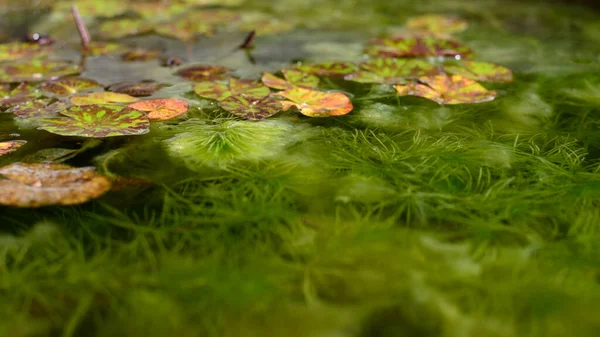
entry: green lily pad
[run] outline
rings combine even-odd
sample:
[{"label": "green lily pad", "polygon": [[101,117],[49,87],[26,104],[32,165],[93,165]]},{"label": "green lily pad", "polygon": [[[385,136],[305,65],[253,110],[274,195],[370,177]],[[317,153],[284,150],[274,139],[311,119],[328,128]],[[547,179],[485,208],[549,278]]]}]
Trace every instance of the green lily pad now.
[{"label": "green lily pad", "polygon": [[17,42],[10,42],[12,43],[0,44],[0,62],[14,61],[37,57],[42,57],[46,55],[51,48],[33,43]]},{"label": "green lily pad", "polygon": [[148,20],[152,20],[154,22],[161,22],[170,21],[174,17],[179,15],[186,11],[187,7],[181,4],[162,1],[154,1],[152,2],[136,2],[130,4],[130,9],[135,12],[144,19]]},{"label": "green lily pad", "polygon": [[304,73],[320,76],[342,76],[349,75],[353,73],[358,69],[357,65],[351,62],[325,62],[321,63],[307,63],[296,66],[296,69]]},{"label": "green lily pad", "polygon": [[137,48],[126,52],[121,55],[121,59],[128,62],[145,61],[149,61],[158,58],[161,54],[161,52],[157,50],[152,50],[140,48]]},{"label": "green lily pad", "polygon": [[79,73],[81,70],[80,66],[71,63],[59,61],[32,60],[24,62],[0,64],[0,83],[33,82],[48,80]]},{"label": "green lily pad", "polygon": [[192,81],[199,82],[221,80],[227,78],[227,77],[224,73],[232,70],[226,67],[213,65],[197,65],[181,69],[175,73],[176,75],[187,79]]},{"label": "green lily pad", "polygon": [[282,21],[276,18],[266,18],[258,20],[248,21],[243,23],[239,26],[240,30],[248,32],[251,31],[255,31],[257,36],[273,35],[288,32],[294,29],[295,25],[290,22]]},{"label": "green lily pad", "polygon": [[154,28],[156,34],[177,39],[186,42],[194,40],[197,35],[212,35],[214,32],[214,28],[212,25],[202,22],[194,22],[183,20],[176,20],[172,22],[161,23]]},{"label": "green lily pad", "polygon": [[15,151],[19,148],[27,143],[27,141],[23,140],[14,140],[12,141],[0,142],[0,156],[2,156]]},{"label": "green lily pad", "polygon": [[103,87],[99,83],[94,80],[80,77],[67,77],[45,82],[40,87],[43,93],[48,96],[52,96],[63,97],[72,95],[80,92],[84,92],[90,90],[99,88]]},{"label": "green lily pad", "polygon": [[398,94],[402,96],[407,95],[417,96],[425,98],[441,104],[466,104],[487,102],[493,100],[496,96],[496,92],[492,90],[488,90],[475,81],[458,75],[435,75],[437,76],[422,77],[416,82],[405,85],[396,85],[395,88]]},{"label": "green lily pad", "polygon": [[446,39],[429,36],[412,36],[408,37],[388,38],[372,40],[365,50],[366,54],[385,57],[396,57],[400,58],[409,57],[442,57],[465,58],[472,55],[471,49],[463,45],[459,42],[451,39]]},{"label": "green lily pad", "polygon": [[94,0],[79,0],[75,1],[59,2],[57,9],[71,12],[70,11],[73,4],[77,5],[79,13],[84,17],[94,17],[98,16],[103,17],[113,17],[125,13],[127,10],[127,2],[119,0],[104,0],[100,1]]},{"label": "green lily pad", "polygon": [[71,104],[79,106],[90,105],[102,104],[113,103],[129,103],[137,101],[138,99],[129,95],[120,93],[108,92],[94,92],[89,94],[73,96],[70,99]]},{"label": "green lily pad", "polygon": [[109,90],[115,92],[129,95],[134,97],[138,97],[149,96],[166,86],[163,84],[152,81],[145,81],[133,83],[127,82],[114,84],[109,87]]},{"label": "green lily pad", "polygon": [[100,36],[105,39],[119,39],[124,37],[137,35],[149,33],[152,29],[152,28],[146,21],[138,19],[121,19],[117,20],[107,21],[100,25],[99,32]]},{"label": "green lily pad", "polygon": [[24,103],[35,99],[43,95],[38,89],[31,85],[26,83],[22,83],[9,92],[11,86],[5,85],[0,88],[0,110],[3,110],[19,104],[23,104]]},{"label": "green lily pad", "polygon": [[291,107],[295,107],[304,115],[311,117],[328,117],[344,115],[352,111],[353,106],[350,100],[345,94],[338,92],[325,92],[303,87],[294,87],[294,88],[276,93],[276,96],[280,96],[288,99],[281,102],[284,111],[286,111]]},{"label": "green lily pad", "polygon": [[300,71],[291,69],[283,69],[282,72],[284,76],[285,80],[278,77],[272,74],[268,73],[264,73],[262,77],[262,82],[267,86],[276,89],[286,90],[291,89],[298,86],[309,88],[316,88],[320,82],[319,78],[313,75],[304,73]]},{"label": "green lily pad", "polygon": [[220,102],[221,108],[239,117],[250,120],[261,120],[273,116],[282,110],[283,106],[280,102],[270,97],[267,97],[257,100],[242,96],[237,95],[235,96],[230,96]]},{"label": "green lily pad", "polygon": [[270,89],[259,82],[250,80],[244,80],[233,78],[232,77],[227,85],[215,82],[205,82],[199,83],[194,86],[194,90],[198,96],[205,98],[221,101],[231,96],[242,96],[250,100],[259,100],[270,95]]},{"label": "green lily pad", "polygon": [[85,106],[74,106],[60,113],[67,117],[49,118],[42,120],[42,126],[38,129],[65,136],[72,136],[96,138],[101,138],[118,136],[139,135],[149,132],[150,123],[148,118],[145,113],[137,110],[117,105],[89,105]]},{"label": "green lily pad", "polygon": [[54,115],[59,112],[64,110],[67,108],[67,104],[62,101],[57,101],[51,104],[51,99],[35,99],[37,100],[28,101],[24,103],[16,105],[11,108],[7,111],[11,113],[18,118],[29,118],[44,117]]},{"label": "green lily pad", "polygon": [[241,17],[239,13],[235,11],[227,9],[221,9],[218,8],[214,9],[202,9],[188,13],[183,19],[189,22],[200,22],[206,24],[213,25],[226,24],[234,22],[240,19]]},{"label": "green lily pad", "polygon": [[491,82],[508,83],[513,81],[513,74],[511,70],[503,66],[487,62],[471,61],[464,61],[460,63],[454,62],[444,66],[444,70],[449,73],[462,76],[473,80],[487,82]]},{"label": "green lily pad", "polygon": [[90,42],[88,49],[82,51],[83,54],[90,56],[96,56],[109,55],[126,52],[127,48],[121,45],[116,43],[106,42]]},{"label": "green lily pad", "polygon": [[430,14],[428,15],[423,15],[410,18],[406,23],[406,27],[414,31],[421,32],[428,32],[436,34],[448,34],[459,33],[467,29],[468,25],[468,21],[455,17],[431,14]]},{"label": "green lily pad", "polygon": [[343,77],[347,80],[363,83],[396,84],[403,83],[408,79],[412,79],[424,76],[430,76],[439,74],[441,72],[439,68],[432,64],[426,61],[417,59],[405,59],[383,58],[376,58],[360,64],[361,70],[353,74]]}]

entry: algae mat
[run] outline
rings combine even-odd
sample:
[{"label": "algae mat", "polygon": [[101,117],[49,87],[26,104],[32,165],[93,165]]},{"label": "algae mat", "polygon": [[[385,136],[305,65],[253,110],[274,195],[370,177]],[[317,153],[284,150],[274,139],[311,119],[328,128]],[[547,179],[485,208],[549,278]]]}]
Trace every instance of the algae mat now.
[{"label": "algae mat", "polygon": [[358,336],[595,336],[600,328],[600,161],[600,13],[581,7],[521,1],[270,1],[246,0],[98,1],[72,1],[0,2],[0,336]]}]

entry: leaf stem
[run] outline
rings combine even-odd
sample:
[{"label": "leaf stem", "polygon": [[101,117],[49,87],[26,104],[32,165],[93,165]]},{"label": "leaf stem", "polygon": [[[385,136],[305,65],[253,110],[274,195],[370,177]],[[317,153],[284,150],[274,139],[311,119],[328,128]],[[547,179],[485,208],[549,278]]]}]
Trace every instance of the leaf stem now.
[{"label": "leaf stem", "polygon": [[73,4],[72,7],[72,12],[75,22],[78,31],[81,39],[81,42],[83,50],[89,50],[89,47],[91,40],[89,32],[86,27],[84,22],[75,4]]}]

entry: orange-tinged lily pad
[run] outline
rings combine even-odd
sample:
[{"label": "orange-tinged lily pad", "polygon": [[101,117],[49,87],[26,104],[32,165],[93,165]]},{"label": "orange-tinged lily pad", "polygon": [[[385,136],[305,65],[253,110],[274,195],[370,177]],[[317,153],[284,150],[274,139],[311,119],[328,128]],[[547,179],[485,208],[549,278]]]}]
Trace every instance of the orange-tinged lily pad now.
[{"label": "orange-tinged lily pad", "polygon": [[75,94],[79,92],[83,92],[94,89],[100,88],[102,87],[99,83],[94,80],[80,77],[66,77],[55,80],[44,82],[40,87],[44,94],[51,96],[55,96],[62,97],[69,96]]},{"label": "orange-tinged lily pad", "polygon": [[12,141],[0,142],[0,156],[2,156],[15,151],[19,148],[27,143],[26,141],[22,140],[16,140]]},{"label": "orange-tinged lily pad", "polygon": [[150,120],[166,120],[174,118],[184,114],[188,111],[189,105],[187,101],[179,99],[174,99],[170,98],[168,99],[157,99],[142,101],[129,105],[129,108],[145,112]]},{"label": "orange-tinged lily pad", "polygon": [[154,81],[144,81],[132,83],[126,82],[114,84],[109,87],[109,90],[119,93],[130,95],[135,97],[148,96],[152,95],[157,91],[166,86],[165,85]]},{"label": "orange-tinged lily pad", "polygon": [[267,118],[276,114],[282,110],[283,106],[281,102],[269,97],[262,98],[257,100],[239,95],[235,96],[230,96],[220,102],[221,108],[239,117],[250,120],[261,120]]},{"label": "orange-tinged lily pad", "polygon": [[107,92],[94,92],[89,94],[73,96],[70,99],[71,104],[79,106],[99,104],[116,103],[129,103],[134,102],[138,100],[138,98],[125,94],[121,93]]},{"label": "orange-tinged lily pad", "polygon": [[339,116],[347,114],[354,108],[348,96],[339,92],[324,92],[308,88],[300,87],[294,87],[294,88],[276,93],[276,95],[289,99],[281,102],[283,106],[283,110],[287,111],[290,107],[294,106],[304,115],[311,117],[324,117]]},{"label": "orange-tinged lily pad", "polygon": [[472,50],[459,42],[451,39],[447,39],[430,36],[409,36],[405,37],[377,39],[372,41],[367,47],[365,51],[367,54],[384,57],[396,57],[400,58],[409,57],[442,57],[465,58],[472,55]]},{"label": "orange-tinged lily pad", "polygon": [[313,75],[301,72],[301,71],[290,69],[283,69],[282,72],[285,79],[281,78],[269,73],[264,73],[262,77],[262,82],[267,86],[275,89],[288,90],[292,89],[297,86],[308,88],[316,88],[320,82],[319,78]]},{"label": "orange-tinged lily pad", "polygon": [[358,66],[351,62],[325,62],[321,63],[307,63],[296,66],[296,69],[304,73],[321,76],[342,76],[349,75],[353,73],[358,70]]},{"label": "orange-tinged lily pad", "polygon": [[449,73],[462,76],[473,80],[487,82],[491,82],[508,83],[513,81],[513,74],[511,70],[503,66],[487,62],[471,61],[464,61],[460,63],[456,62],[444,66],[444,70]]},{"label": "orange-tinged lily pad", "polygon": [[35,59],[24,62],[20,62],[0,64],[0,83],[34,82],[48,80],[79,73],[81,70],[80,66],[71,63],[59,61],[49,61]]},{"label": "orange-tinged lily pad", "polygon": [[37,99],[32,101],[28,101],[14,106],[7,111],[11,113],[18,118],[30,118],[45,117],[53,115],[67,108],[67,104],[62,101],[57,101],[52,104],[50,99]]},{"label": "orange-tinged lily pad", "polygon": [[428,32],[436,34],[448,34],[459,33],[467,29],[468,25],[468,21],[455,17],[431,14],[430,14],[428,15],[423,15],[410,18],[406,23],[406,27],[414,31],[421,32]]},{"label": "orange-tinged lily pad", "polygon": [[73,136],[95,138],[101,138],[119,136],[140,135],[149,132],[149,120],[145,113],[131,108],[127,108],[117,105],[103,105],[73,106],[60,112],[64,117],[42,119],[42,126],[38,129],[65,136]]},{"label": "orange-tinged lily pad", "polygon": [[216,82],[202,82],[195,85],[194,90],[198,96],[205,98],[221,101],[231,96],[243,96],[251,100],[259,100],[270,95],[270,89],[261,83],[256,81],[231,78],[229,81],[228,85],[223,84]]},{"label": "orange-tinged lily pad", "polygon": [[43,95],[38,89],[31,85],[27,83],[22,83],[12,90],[10,90],[10,86],[7,85],[0,87],[0,110],[3,110],[19,104],[22,104],[35,99]]},{"label": "orange-tinged lily pad", "polygon": [[99,174],[92,167],[76,168],[62,164],[46,163],[16,163],[0,168],[0,173],[5,179],[0,180],[0,205],[28,208],[56,205],[73,205],[80,204],[99,197],[111,189],[111,183],[109,179]]},{"label": "orange-tinged lily pad", "polygon": [[42,57],[46,55],[52,48],[46,46],[42,46],[38,44],[33,43],[19,42],[12,42],[10,43],[0,44],[0,62],[14,61],[37,57]]},{"label": "orange-tinged lily pad", "polygon": [[377,58],[365,62],[360,65],[361,70],[353,74],[343,77],[347,80],[363,83],[396,84],[405,83],[407,79],[412,79],[424,76],[430,76],[439,74],[441,72],[439,68],[432,64],[426,61],[417,59],[405,59],[383,58]]},{"label": "orange-tinged lily pad", "polygon": [[418,82],[412,83],[405,85],[396,85],[395,88],[398,94],[402,96],[407,95],[417,96],[425,98],[441,104],[459,104],[480,103],[493,100],[496,96],[496,92],[492,90],[488,90],[476,81],[457,75],[447,76],[449,75],[438,75],[427,77],[421,77]]},{"label": "orange-tinged lily pad", "polygon": [[188,67],[178,70],[175,74],[179,76],[187,79],[193,81],[198,82],[220,80],[227,78],[224,73],[231,71],[231,69],[226,67],[214,65],[197,65],[195,66]]}]

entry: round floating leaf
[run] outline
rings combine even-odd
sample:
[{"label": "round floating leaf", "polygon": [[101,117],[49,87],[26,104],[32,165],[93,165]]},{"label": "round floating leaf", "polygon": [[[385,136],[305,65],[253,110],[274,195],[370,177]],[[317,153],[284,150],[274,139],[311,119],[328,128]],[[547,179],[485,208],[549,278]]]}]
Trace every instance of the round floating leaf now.
[{"label": "round floating leaf", "polygon": [[511,70],[503,66],[491,63],[474,61],[466,61],[459,63],[452,63],[444,66],[445,71],[449,73],[462,76],[471,79],[479,81],[490,82],[508,83],[513,81],[513,74]]},{"label": "round floating leaf", "polygon": [[257,100],[242,96],[230,96],[219,103],[221,108],[239,117],[250,120],[259,120],[267,118],[274,115],[283,109],[283,105],[278,101],[269,97]]},{"label": "round floating leaf", "polygon": [[263,83],[267,86],[271,88],[284,90],[293,88],[295,86],[294,85],[281,78],[269,73],[264,73],[261,79]]},{"label": "round floating leaf", "polygon": [[163,23],[158,24],[154,29],[156,34],[177,39],[186,42],[193,40],[197,35],[212,35],[214,31],[214,27],[209,24],[202,22],[193,22],[182,20],[177,20],[173,22]]},{"label": "round floating leaf", "polygon": [[200,82],[220,80],[226,78],[225,72],[231,71],[231,69],[226,67],[221,66],[207,65],[198,65],[181,69],[175,73],[177,75],[192,81]]},{"label": "round floating leaf", "polygon": [[151,60],[156,59],[161,55],[161,52],[156,50],[152,50],[137,48],[124,53],[121,55],[121,59],[128,62],[143,61],[147,61]]},{"label": "round floating leaf", "polygon": [[142,101],[129,105],[129,108],[146,112],[150,120],[168,120],[182,115],[188,111],[188,102],[180,99],[154,99],[152,100]]},{"label": "round floating leaf", "polygon": [[88,105],[84,106],[74,106],[60,113],[66,117],[53,118],[43,119],[42,126],[38,129],[65,136],[74,136],[96,138],[100,138],[117,136],[140,135],[149,132],[149,127],[150,123],[146,114],[140,111],[116,105]]},{"label": "round floating leaf", "polygon": [[21,83],[14,89],[9,92],[10,86],[6,85],[0,88],[0,111],[16,105],[25,103],[29,101],[33,100],[43,95],[38,89],[31,85],[26,83]]},{"label": "round floating leaf", "polygon": [[371,42],[365,51],[367,54],[386,57],[437,57],[441,56],[446,57],[463,58],[468,57],[473,53],[470,49],[457,41],[449,39],[445,39],[429,36],[413,37],[405,37],[378,39]]},{"label": "round floating leaf", "polygon": [[294,24],[289,22],[285,22],[275,18],[266,18],[262,19],[256,20],[246,22],[240,25],[240,30],[248,32],[249,31],[255,31],[258,36],[273,35],[288,32],[294,28]]},{"label": "round floating leaf", "polygon": [[396,84],[403,83],[408,79],[412,79],[424,76],[430,76],[440,74],[439,68],[425,60],[410,59],[376,58],[365,62],[360,65],[361,70],[353,74],[345,76],[345,79],[357,82],[364,83]]},{"label": "round floating leaf", "polygon": [[282,72],[286,80],[284,80],[278,77],[268,73],[264,73],[262,77],[262,82],[267,86],[275,89],[288,90],[298,86],[309,88],[316,88],[319,83],[319,78],[313,75],[304,73],[300,71],[291,69],[283,69]]},{"label": "round floating leaf", "polygon": [[311,117],[327,117],[344,115],[350,112],[353,108],[351,101],[345,94],[338,92],[324,92],[312,89],[300,87],[295,87],[292,89],[276,93],[277,96],[281,96],[290,100],[288,101],[282,101],[284,111],[288,110],[290,107],[294,106],[304,115]]},{"label": "round floating leaf", "polygon": [[488,90],[475,81],[458,75],[439,75],[419,78],[419,82],[402,85],[396,85],[395,88],[400,96],[409,95],[422,97],[436,102],[439,104],[458,104],[479,103],[493,100],[496,96],[496,92],[492,90]]},{"label": "round floating leaf", "polygon": [[233,78],[231,78],[228,85],[226,85],[214,82],[203,82],[198,84],[194,87],[194,91],[201,97],[222,101],[228,97],[233,96],[243,96],[251,100],[259,100],[268,96],[269,96],[270,92],[269,88],[258,82],[250,80],[244,80]]},{"label": "round floating leaf", "polygon": [[138,15],[145,19],[154,21],[155,22],[160,22],[169,21],[173,17],[178,15],[182,13],[187,9],[185,5],[173,3],[169,3],[162,1],[155,1],[153,2],[139,2],[131,3],[131,10],[135,11]]},{"label": "round floating leaf", "polygon": [[421,31],[439,34],[448,34],[459,33],[467,29],[468,25],[468,21],[455,17],[446,16],[440,15],[424,15],[411,18],[406,22],[406,27],[414,31]]},{"label": "round floating leaf", "polygon": [[100,1],[94,0],[80,0],[76,1],[59,2],[56,9],[61,9],[67,11],[71,11],[72,4],[76,4],[80,14],[84,17],[92,17],[96,16],[107,17],[113,17],[125,13],[127,10],[127,2],[119,0],[104,0]]},{"label": "round floating leaf", "polygon": [[152,27],[142,20],[136,19],[121,19],[117,20],[107,21],[100,25],[99,31],[102,38],[109,39],[118,39],[123,37],[136,35],[148,33],[152,30]]},{"label": "round floating leaf", "polygon": [[109,179],[95,172],[94,168],[75,168],[63,164],[43,163],[16,163],[0,168],[0,174],[6,179],[0,180],[0,205],[31,208],[54,205],[71,205],[80,204],[99,197],[111,188],[111,183]]},{"label": "round floating leaf", "polygon": [[152,81],[143,81],[145,82],[129,83],[120,83],[114,84],[108,89],[112,91],[125,94],[137,97],[144,96],[149,96],[153,94],[157,91],[166,86],[165,85]]},{"label": "round floating leaf", "polygon": [[303,64],[296,66],[296,69],[304,73],[316,75],[321,76],[342,76],[349,75],[355,72],[358,68],[356,64],[349,62],[325,62],[321,63],[309,63]]},{"label": "round floating leaf", "polygon": [[12,141],[0,142],[0,156],[2,156],[15,151],[19,148],[27,143],[26,141],[22,140],[16,140]]},{"label": "round floating leaf", "polygon": [[10,42],[12,43],[0,44],[0,62],[13,61],[20,60],[37,57],[45,56],[52,49],[49,47],[40,45],[35,43],[17,42]]},{"label": "round floating leaf", "polygon": [[99,83],[94,80],[80,77],[67,77],[59,79],[45,82],[41,84],[41,89],[46,95],[51,96],[56,96],[60,97],[69,96],[79,92],[83,92],[94,89],[103,87]]},{"label": "round floating leaf", "polygon": [[27,62],[0,64],[0,83],[33,82],[59,78],[64,76],[76,74],[80,72],[81,68],[77,65],[70,63],[58,61],[31,60]]},{"label": "round floating leaf", "polygon": [[127,48],[123,46],[116,43],[104,42],[90,42],[88,49],[82,51],[83,54],[91,56],[96,56],[109,55],[114,54],[121,53],[127,50]]},{"label": "round floating leaf", "polygon": [[114,103],[129,103],[137,101],[138,99],[132,96],[126,94],[110,92],[95,92],[87,94],[70,97],[71,104],[79,106],[99,104]]},{"label": "round floating leaf", "polygon": [[191,22],[199,22],[212,25],[225,24],[230,23],[236,21],[240,19],[240,13],[227,9],[202,9],[197,11],[191,12],[185,16],[184,20]]},{"label": "round floating leaf", "polygon": [[57,101],[51,104],[49,104],[51,100],[49,99],[39,99],[30,101],[20,104],[14,106],[6,112],[14,113],[12,114],[18,118],[29,118],[44,117],[54,115],[59,112],[67,108],[67,104],[62,101]]}]

